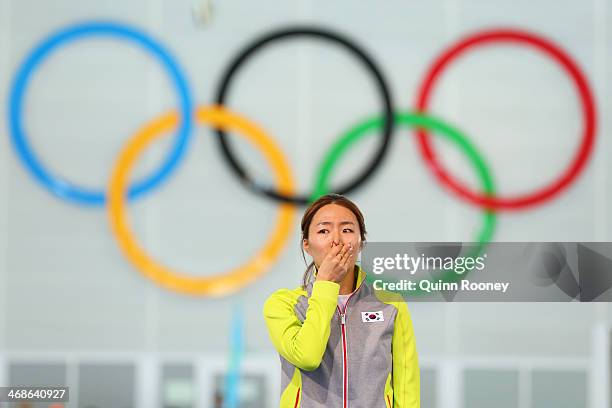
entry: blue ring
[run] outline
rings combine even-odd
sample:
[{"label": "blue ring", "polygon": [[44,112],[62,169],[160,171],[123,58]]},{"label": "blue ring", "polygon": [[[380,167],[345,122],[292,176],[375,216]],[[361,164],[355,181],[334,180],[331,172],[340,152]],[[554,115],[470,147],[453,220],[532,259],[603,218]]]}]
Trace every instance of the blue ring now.
[{"label": "blue ring", "polygon": [[106,201],[106,192],[79,187],[49,173],[38,160],[28,142],[22,121],[24,95],[34,70],[42,63],[49,54],[60,46],[83,37],[100,36],[114,37],[127,40],[147,50],[161,62],[177,89],[180,102],[180,114],[181,122],[174,147],[158,170],[143,180],[135,183],[129,190],[128,199],[133,199],[147,192],[162,182],[176,167],[186,150],[191,133],[193,104],[187,81],[179,67],[170,54],[160,44],[137,29],[116,22],[87,22],[75,24],[60,30],[44,39],[27,57],[15,76],[11,89],[8,115],[12,142],[20,158],[37,181],[58,197],[81,205],[103,205]]}]

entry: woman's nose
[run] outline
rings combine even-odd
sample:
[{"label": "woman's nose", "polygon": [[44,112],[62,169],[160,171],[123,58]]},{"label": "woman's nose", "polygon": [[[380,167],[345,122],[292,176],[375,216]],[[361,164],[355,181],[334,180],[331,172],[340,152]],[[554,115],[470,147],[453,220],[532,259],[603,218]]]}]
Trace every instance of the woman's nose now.
[{"label": "woman's nose", "polygon": [[336,231],[333,234],[333,241],[337,244],[344,244],[346,243],[342,236],[343,235]]},{"label": "woman's nose", "polygon": [[335,231],[333,232],[332,233],[332,241],[334,245],[337,245],[341,243],[341,237],[339,233]]}]

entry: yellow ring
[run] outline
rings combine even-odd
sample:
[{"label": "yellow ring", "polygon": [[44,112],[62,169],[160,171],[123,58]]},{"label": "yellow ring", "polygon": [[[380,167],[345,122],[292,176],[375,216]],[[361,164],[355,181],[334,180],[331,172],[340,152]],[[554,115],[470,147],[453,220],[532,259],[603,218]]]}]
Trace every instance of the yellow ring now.
[{"label": "yellow ring", "polygon": [[[260,277],[267,271],[286,244],[291,232],[296,207],[289,203],[280,204],[275,226],[266,244],[246,264],[227,272],[205,277],[198,277],[175,271],[158,263],[149,256],[138,243],[130,227],[127,219],[126,198],[129,176],[134,163],[145,148],[155,140],[173,130],[179,124],[179,117],[175,111],[154,120],[138,131],[121,152],[116,162],[108,188],[108,198],[107,209],[113,233],[126,257],[142,274],[157,284],[174,291],[194,295],[222,296],[236,291]],[[196,120],[223,130],[234,131],[243,136],[261,150],[273,169],[277,190],[289,195],[294,192],[295,184],[291,170],[281,150],[263,130],[247,119],[220,107],[199,107],[196,112]]]}]

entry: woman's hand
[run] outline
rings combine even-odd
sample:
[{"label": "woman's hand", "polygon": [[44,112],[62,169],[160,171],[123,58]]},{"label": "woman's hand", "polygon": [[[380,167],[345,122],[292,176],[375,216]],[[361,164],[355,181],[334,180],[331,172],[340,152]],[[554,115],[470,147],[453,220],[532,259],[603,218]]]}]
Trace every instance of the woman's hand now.
[{"label": "woman's hand", "polygon": [[351,244],[339,244],[332,247],[332,248],[326,255],[318,269],[316,280],[325,280],[340,283],[344,278],[348,271],[349,261],[353,259],[352,255],[354,250]]}]

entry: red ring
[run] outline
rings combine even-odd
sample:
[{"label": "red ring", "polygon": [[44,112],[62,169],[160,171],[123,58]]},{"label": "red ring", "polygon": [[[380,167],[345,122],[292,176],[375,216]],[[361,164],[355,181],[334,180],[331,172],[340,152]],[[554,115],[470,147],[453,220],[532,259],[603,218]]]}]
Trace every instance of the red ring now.
[{"label": "red ring", "polygon": [[513,29],[498,29],[476,33],[459,41],[440,55],[428,71],[419,91],[416,106],[417,111],[425,114],[433,86],[445,67],[462,53],[475,46],[494,42],[509,42],[531,46],[558,62],[571,78],[576,86],[579,94],[582,107],[581,111],[584,118],[584,129],[582,133],[582,143],[573,160],[567,169],[558,179],[547,186],[528,194],[507,198],[495,197],[473,192],[466,186],[452,178],[441,165],[435,155],[428,137],[429,132],[421,128],[416,131],[421,153],[438,179],[460,197],[487,209],[507,209],[512,210],[521,209],[541,203],[551,198],[569,186],[576,178],[584,167],[593,149],[595,137],[596,121],[595,105],[592,94],[584,74],[570,56],[550,41],[533,34]]}]

